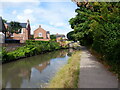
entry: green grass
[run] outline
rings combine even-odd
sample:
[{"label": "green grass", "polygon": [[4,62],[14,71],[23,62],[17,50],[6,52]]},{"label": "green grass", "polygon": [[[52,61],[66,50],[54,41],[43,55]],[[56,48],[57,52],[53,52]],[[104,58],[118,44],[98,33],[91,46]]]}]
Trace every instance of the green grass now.
[{"label": "green grass", "polygon": [[67,64],[63,67],[60,69],[60,70],[50,82],[48,88],[77,88],[78,86],[77,87],[79,75],[80,63],[80,51],[77,51],[73,53],[71,58],[69,59]]}]

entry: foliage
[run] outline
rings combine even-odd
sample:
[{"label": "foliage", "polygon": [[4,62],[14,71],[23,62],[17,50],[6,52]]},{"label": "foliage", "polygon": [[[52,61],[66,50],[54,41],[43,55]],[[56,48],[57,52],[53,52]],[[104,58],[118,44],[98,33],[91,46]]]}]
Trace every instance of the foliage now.
[{"label": "foliage", "polygon": [[51,42],[52,41],[56,41],[56,36],[54,35],[50,35]]},{"label": "foliage", "polygon": [[70,40],[75,41],[75,37],[72,35],[74,35],[74,31],[69,31],[71,32],[67,33],[67,37],[69,41]]},{"label": "foliage", "polygon": [[36,39],[43,39],[43,37],[36,37]]},{"label": "foliage", "polygon": [[74,29],[74,35],[76,39],[80,41],[81,44],[86,45],[90,45],[95,50],[99,53],[103,54],[104,57],[108,62],[110,66],[113,66],[115,72],[116,71],[118,74],[120,71],[119,72],[120,67],[116,66],[120,64],[120,47],[119,49],[120,43],[120,14],[119,16],[120,10],[120,3],[118,2],[89,2],[84,3],[80,2],[76,4],[78,4],[78,9],[77,7],[76,12],[77,14],[75,18],[70,19],[71,28]]},{"label": "foliage", "polygon": [[0,53],[3,53],[1,54],[2,56],[2,61],[4,61],[7,55],[6,48],[4,47],[2,47],[2,51]]},{"label": "foliage", "polygon": [[2,52],[3,57],[2,55],[3,60],[2,61],[3,63],[6,62],[12,61],[20,58],[27,57],[39,54],[45,52],[56,50],[61,48],[59,44],[60,43],[55,42],[43,41],[41,41],[27,40],[26,43],[26,45],[22,47],[20,47],[16,50],[11,52],[7,52],[6,53],[5,48]]},{"label": "foliage", "polygon": [[21,33],[21,29],[22,27],[19,22],[11,21],[10,24],[10,28],[8,30],[9,32],[13,34],[14,33],[18,33],[16,34]]},{"label": "foliage", "polygon": [[6,23],[7,21],[8,20],[2,19],[3,23]]},{"label": "foliage", "polygon": [[56,39],[56,36],[54,35],[50,35],[51,40],[52,39]]},{"label": "foliage", "polygon": [[66,65],[60,69],[60,70],[50,82],[48,89],[49,88],[75,88],[79,87],[77,86],[78,82],[79,71],[79,67],[80,63],[79,65],[80,59],[79,60],[80,56],[79,54],[81,53],[78,51],[74,53],[73,54]]}]

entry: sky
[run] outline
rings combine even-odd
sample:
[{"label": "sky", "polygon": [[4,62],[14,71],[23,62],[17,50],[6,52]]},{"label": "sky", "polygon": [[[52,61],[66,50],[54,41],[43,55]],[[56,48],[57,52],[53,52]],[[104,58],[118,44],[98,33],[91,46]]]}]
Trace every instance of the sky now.
[{"label": "sky", "polygon": [[70,18],[71,18],[75,17],[76,13],[75,14],[75,10],[77,7],[75,3],[74,3],[70,0],[0,0],[0,17],[1,15],[3,19],[7,20],[7,22],[13,21],[17,21],[21,23],[26,23],[28,19],[29,19],[31,27],[31,33],[32,35],[34,30],[36,30],[41,24],[41,27],[47,31],[50,31],[50,34],[54,34],[58,33],[61,34],[65,34],[65,36],[68,32],[72,31],[71,26],[70,28],[69,22]]}]

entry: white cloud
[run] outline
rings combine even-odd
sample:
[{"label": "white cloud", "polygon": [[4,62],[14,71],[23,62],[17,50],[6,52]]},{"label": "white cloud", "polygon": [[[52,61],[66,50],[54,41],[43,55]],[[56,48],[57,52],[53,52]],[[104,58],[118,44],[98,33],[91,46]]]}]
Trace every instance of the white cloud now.
[{"label": "white cloud", "polygon": [[[19,3],[14,3],[9,4],[10,3],[5,3],[4,9],[10,9],[8,10],[12,9],[12,12],[7,13],[9,12],[3,14],[4,18],[8,20],[13,20],[21,22],[23,22],[23,23],[27,21],[27,19],[29,19],[31,24],[32,32],[33,35],[33,31],[38,28],[39,25],[41,24],[44,29],[51,32],[52,33],[56,34],[57,33],[65,34],[71,30],[71,29],[68,23],[69,23],[68,21],[71,17],[75,16],[74,9],[77,7],[70,7],[72,6],[66,3],[50,3],[46,5],[45,4],[44,2],[44,4],[46,6],[42,6],[43,4],[40,3],[41,2],[27,3],[23,3],[22,1],[24,0],[21,0],[21,2]],[[13,14],[13,16],[10,16],[10,14]],[[12,4],[12,8],[11,5],[11,4]],[[19,1],[20,1],[20,0],[17,0]],[[6,6],[7,5],[9,6]]]},{"label": "white cloud", "polygon": [[22,12],[25,14],[32,14],[33,10],[29,9],[26,9]]},{"label": "white cloud", "polygon": [[25,14],[25,13],[21,14],[16,16],[17,20],[17,21],[22,22],[26,22],[29,18],[30,22],[35,23],[36,20],[37,19],[33,17],[35,16]]},{"label": "white cloud", "polygon": [[39,0],[1,0],[0,2],[20,2],[18,3],[23,2],[39,2]]},{"label": "white cloud", "polygon": [[1,2],[71,2],[71,0],[1,0]]},{"label": "white cloud", "polygon": [[65,26],[65,23],[61,22],[57,22],[57,23],[50,22],[49,24],[56,27],[61,27]]},{"label": "white cloud", "polygon": [[15,9],[12,13],[12,14],[16,14],[17,12]]}]

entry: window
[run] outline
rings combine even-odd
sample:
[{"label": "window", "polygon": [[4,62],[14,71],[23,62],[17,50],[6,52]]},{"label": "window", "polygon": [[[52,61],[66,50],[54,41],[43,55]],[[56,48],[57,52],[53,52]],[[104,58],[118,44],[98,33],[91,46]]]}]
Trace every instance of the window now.
[{"label": "window", "polygon": [[39,37],[42,37],[42,33],[39,33]]},{"label": "window", "polygon": [[21,34],[23,34],[23,29],[21,29]]}]

